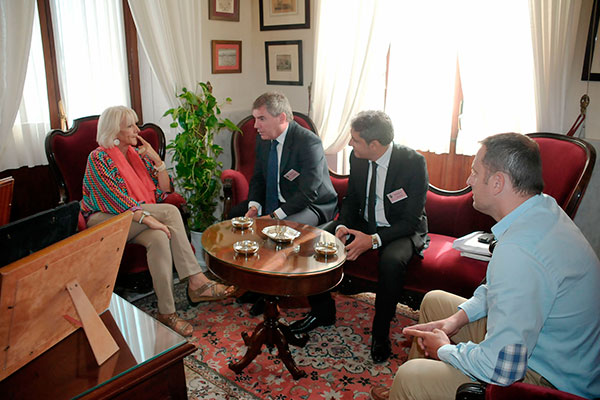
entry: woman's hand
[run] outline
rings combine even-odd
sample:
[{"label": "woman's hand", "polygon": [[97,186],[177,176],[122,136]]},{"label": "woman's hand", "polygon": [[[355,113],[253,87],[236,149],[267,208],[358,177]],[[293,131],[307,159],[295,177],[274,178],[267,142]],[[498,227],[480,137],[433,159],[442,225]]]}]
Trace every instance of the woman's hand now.
[{"label": "woman's hand", "polygon": [[162,163],[162,161],[160,157],[156,151],[154,149],[142,136],[138,134],[137,136],[138,140],[142,143],[141,146],[138,147],[140,156],[141,155],[147,155],[153,162],[157,166]]},{"label": "woman's hand", "polygon": [[155,218],[151,215],[148,216],[147,216],[143,219],[143,223],[151,229],[162,230],[160,231],[166,232],[165,233],[170,240],[171,238],[171,233],[166,225],[162,223]]}]

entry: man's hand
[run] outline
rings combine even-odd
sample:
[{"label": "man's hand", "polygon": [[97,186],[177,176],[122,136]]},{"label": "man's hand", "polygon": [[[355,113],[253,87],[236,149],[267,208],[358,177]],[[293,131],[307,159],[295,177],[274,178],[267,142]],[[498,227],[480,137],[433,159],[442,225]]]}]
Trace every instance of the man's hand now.
[{"label": "man's hand", "polygon": [[252,206],[253,207],[250,207],[245,215],[245,217],[252,218],[256,218],[258,214],[258,211],[256,207]]},{"label": "man's hand", "polygon": [[453,336],[464,326],[469,322],[467,315],[461,308],[456,313],[449,317],[444,319],[430,322],[429,323],[419,324],[405,328],[403,332],[408,329],[413,330],[417,330],[422,331],[431,332],[436,329],[440,329],[449,337]]},{"label": "man's hand", "polygon": [[344,226],[339,226],[336,230],[335,232],[335,236],[344,244],[346,244],[346,239],[349,234],[350,234],[348,228]]},{"label": "man's hand", "polygon": [[[348,234],[354,235],[354,240],[350,244],[346,246],[347,254],[347,260],[351,261],[355,260],[363,253],[368,250],[372,248],[372,239],[371,235],[366,234],[360,231],[352,229],[347,229]],[[340,229],[340,231],[344,229]],[[337,231],[336,234],[337,237]]]},{"label": "man's hand", "polygon": [[417,338],[419,346],[424,352],[426,356],[439,360],[438,353],[439,348],[446,344],[450,344],[450,340],[444,331],[436,328],[431,331],[424,331],[410,327],[408,327],[403,330],[403,334],[414,336]]}]

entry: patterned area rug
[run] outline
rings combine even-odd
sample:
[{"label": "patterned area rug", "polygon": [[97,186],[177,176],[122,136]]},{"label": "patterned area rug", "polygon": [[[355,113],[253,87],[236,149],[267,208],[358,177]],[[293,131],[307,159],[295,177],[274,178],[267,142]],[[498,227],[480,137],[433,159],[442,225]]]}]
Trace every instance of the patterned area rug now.
[{"label": "patterned area rug", "polygon": [[[177,309],[182,317],[194,324],[194,334],[189,340],[199,349],[184,360],[189,399],[272,399],[276,400],[299,399],[369,399],[369,391],[372,385],[391,385],[395,371],[406,360],[410,343],[401,333],[403,327],[415,323],[418,313],[404,306],[399,306],[397,316],[392,323],[391,334],[393,356],[384,364],[373,364],[370,357],[370,333],[374,307],[374,295],[368,294],[349,296],[334,294],[337,310],[337,321],[335,326],[318,328],[311,332],[309,341],[304,348],[290,346],[292,356],[300,368],[307,372],[308,376],[295,381],[277,356],[277,349],[269,350],[264,345],[262,351],[241,374],[236,374],[228,368],[228,362],[241,359],[246,350],[240,333],[245,332],[251,333],[263,317],[251,317],[248,312],[250,304],[237,304],[233,298],[213,303],[202,303],[196,307],[190,307],[185,298],[185,285],[180,284],[176,286]],[[282,319],[288,323],[300,318],[307,312],[309,308],[289,308],[280,310]],[[138,307],[151,315],[156,316],[156,297],[152,295],[133,303]]]}]

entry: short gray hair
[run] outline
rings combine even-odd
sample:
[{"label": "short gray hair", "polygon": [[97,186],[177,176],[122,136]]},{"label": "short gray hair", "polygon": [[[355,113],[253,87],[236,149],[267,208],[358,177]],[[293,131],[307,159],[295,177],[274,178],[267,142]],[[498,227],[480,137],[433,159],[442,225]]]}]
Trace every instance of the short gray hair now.
[{"label": "short gray hair", "polygon": [[544,185],[542,174],[542,163],[538,143],[526,135],[515,133],[501,133],[486,138],[480,142],[487,149],[481,163],[486,168],[485,183],[489,179],[491,175],[497,172],[503,172],[508,175],[516,192],[528,195],[534,195],[539,194],[543,191]]},{"label": "short gray hair", "polygon": [[287,122],[293,121],[293,114],[291,106],[286,96],[279,92],[266,92],[260,96],[254,101],[252,109],[255,110],[265,105],[267,111],[271,116],[275,117],[281,114],[281,113],[285,113]]},{"label": "short gray hair", "polygon": [[386,146],[391,143],[394,137],[394,129],[390,117],[385,112],[376,110],[361,111],[351,120],[351,129],[358,132],[361,138],[368,144],[374,140],[378,140],[381,145]]},{"label": "short gray hair", "polygon": [[133,109],[125,106],[114,106],[106,109],[101,115],[98,122],[97,133],[96,139],[99,145],[106,148],[110,148],[114,147],[114,140],[121,129],[120,126],[123,118],[128,118],[128,122],[137,123],[138,119],[137,115]]}]

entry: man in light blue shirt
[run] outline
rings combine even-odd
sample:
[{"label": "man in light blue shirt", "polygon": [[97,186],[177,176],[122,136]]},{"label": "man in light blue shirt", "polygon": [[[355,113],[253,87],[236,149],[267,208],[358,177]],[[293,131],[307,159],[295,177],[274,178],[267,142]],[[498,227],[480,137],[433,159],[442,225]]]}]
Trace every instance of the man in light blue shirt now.
[{"label": "man in light blue shirt", "polygon": [[390,399],[454,398],[457,387],[475,379],[504,386],[520,381],[554,388],[588,398],[600,397],[600,321],[598,310],[600,303],[600,262],[582,233],[551,197],[542,194],[543,185],[541,161],[537,144],[527,136],[516,134],[499,134],[485,139],[473,162],[471,174],[467,182],[472,188],[474,207],[499,222],[491,229],[498,241],[487,271],[486,284],[482,284],[469,300],[441,291],[429,292],[423,300],[419,324],[404,329],[404,334],[415,337],[408,361],[399,368],[389,394]]}]

